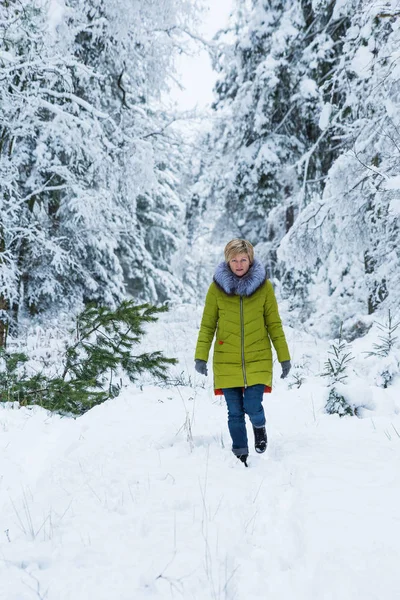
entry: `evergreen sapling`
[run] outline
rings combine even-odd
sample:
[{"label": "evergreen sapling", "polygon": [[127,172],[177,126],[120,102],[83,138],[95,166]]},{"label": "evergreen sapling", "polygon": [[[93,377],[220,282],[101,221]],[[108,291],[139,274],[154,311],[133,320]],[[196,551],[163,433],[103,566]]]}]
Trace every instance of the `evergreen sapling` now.
[{"label": "evergreen sapling", "polygon": [[378,359],[387,359],[379,362],[379,371],[377,379],[377,384],[385,389],[389,387],[392,383],[394,378],[398,373],[400,364],[398,358],[393,351],[396,346],[398,338],[395,333],[400,325],[400,321],[395,322],[389,308],[388,317],[384,324],[377,322],[377,327],[383,334],[378,336],[379,342],[373,344],[373,350],[366,353],[366,357],[374,357]]},{"label": "evergreen sapling", "polygon": [[329,386],[331,387],[326,405],[325,406],[325,411],[330,414],[339,414],[340,417],[347,415],[353,416],[355,413],[354,409],[334,385],[344,383],[348,376],[347,370],[350,363],[353,359],[349,346],[343,339],[342,332],[342,326],[341,324],[338,340],[331,345],[328,358],[325,364],[325,370],[322,374],[323,377],[328,377],[330,381]]},{"label": "evergreen sapling", "polygon": [[131,352],[135,345],[139,344],[144,333],[143,324],[157,321],[157,314],[167,311],[167,307],[158,308],[147,304],[135,306],[132,301],[124,301],[115,311],[105,307],[89,306],[76,317],[75,342],[66,346],[64,355],[62,372],[53,378],[40,373],[30,377],[25,367],[29,357],[21,353],[9,354],[4,349],[0,349],[0,401],[15,401],[22,405],[37,404],[52,411],[68,414],[81,415],[94,406],[119,395],[122,385],[120,374],[125,373],[131,382],[135,382],[140,374],[147,372],[157,379],[166,380],[168,366],[176,363],[176,359],[164,357],[160,351],[135,355]]},{"label": "evergreen sapling", "polygon": [[394,334],[400,325],[400,321],[394,323],[393,320],[390,309],[389,308],[388,315],[388,319],[384,324],[377,322],[377,326],[382,333],[384,334],[377,337],[381,342],[373,344],[373,351],[366,353],[368,356],[387,357],[391,352],[398,338]]}]

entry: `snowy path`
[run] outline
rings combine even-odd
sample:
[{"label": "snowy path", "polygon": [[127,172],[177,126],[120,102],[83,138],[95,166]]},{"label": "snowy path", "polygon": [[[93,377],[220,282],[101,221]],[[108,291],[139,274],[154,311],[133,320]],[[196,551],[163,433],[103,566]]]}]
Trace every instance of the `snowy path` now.
[{"label": "snowy path", "polygon": [[224,406],[196,381],[193,387],[127,389],[119,399],[98,407],[76,421],[51,417],[41,410],[0,410],[0,598],[7,600],[128,600],[182,598],[189,600],[260,600],[271,599],[322,600],[394,600],[400,597],[400,585],[397,575],[400,556],[400,479],[399,475],[400,447],[400,417],[395,415],[361,419],[333,417],[322,413],[316,385],[289,391],[283,381],[266,401],[270,447],[264,456],[251,455],[247,470],[230,453]]}]

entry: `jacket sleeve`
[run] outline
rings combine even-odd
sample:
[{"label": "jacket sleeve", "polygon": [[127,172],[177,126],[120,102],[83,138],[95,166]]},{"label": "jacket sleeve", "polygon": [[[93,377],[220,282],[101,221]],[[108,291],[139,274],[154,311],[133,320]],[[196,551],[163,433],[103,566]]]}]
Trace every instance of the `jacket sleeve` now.
[{"label": "jacket sleeve", "polygon": [[195,355],[195,359],[199,359],[207,361],[208,359],[210,349],[214,336],[218,320],[218,308],[217,299],[215,291],[215,286],[212,284],[209,289],[206,297],[205,304],[196,347]]},{"label": "jacket sleeve", "polygon": [[290,354],[283,329],[281,319],[279,314],[277,302],[272,284],[268,279],[267,284],[267,289],[266,300],[264,306],[264,319],[268,334],[273,344],[277,354],[279,362],[290,360]]}]

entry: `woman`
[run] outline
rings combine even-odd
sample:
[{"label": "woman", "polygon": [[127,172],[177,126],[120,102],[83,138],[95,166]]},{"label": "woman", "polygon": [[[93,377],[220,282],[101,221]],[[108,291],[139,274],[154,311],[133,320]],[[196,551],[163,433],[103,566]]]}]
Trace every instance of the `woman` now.
[{"label": "woman", "polygon": [[284,333],[272,284],[266,277],[265,267],[255,259],[253,246],[247,240],[235,239],[227,244],[224,251],[225,261],[219,264],[215,272],[213,282],[208,290],[195,353],[195,368],[200,374],[207,375],[207,362],[211,345],[216,331],[213,362],[215,393],[223,393],[228,407],[228,425],[232,441],[232,451],[247,467],[248,443],[245,422],[245,413],[247,413],[253,426],[255,441],[255,450],[259,453],[265,452],[267,445],[267,438],[265,426],[265,416],[262,404],[263,392],[271,392],[272,380],[272,341],[282,367],[282,378],[287,376],[291,367],[289,352]]}]

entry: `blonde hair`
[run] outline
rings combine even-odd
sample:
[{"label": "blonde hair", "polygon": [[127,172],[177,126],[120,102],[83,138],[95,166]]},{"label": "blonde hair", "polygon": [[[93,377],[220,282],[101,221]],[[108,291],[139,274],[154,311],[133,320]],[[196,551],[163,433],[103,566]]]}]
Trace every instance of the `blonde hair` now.
[{"label": "blonde hair", "polygon": [[224,253],[226,263],[227,263],[238,254],[247,254],[251,265],[254,260],[254,249],[252,245],[249,241],[242,239],[233,239],[225,246]]}]

